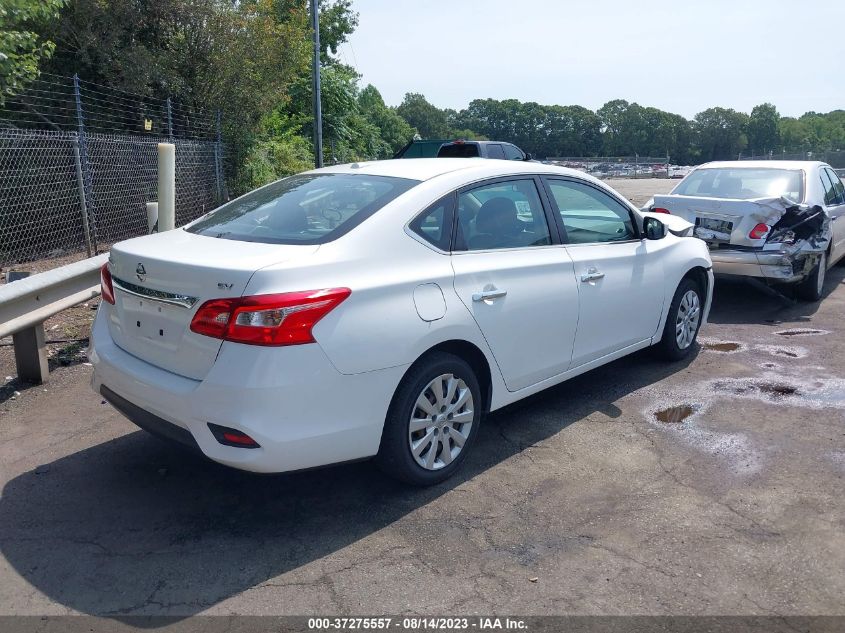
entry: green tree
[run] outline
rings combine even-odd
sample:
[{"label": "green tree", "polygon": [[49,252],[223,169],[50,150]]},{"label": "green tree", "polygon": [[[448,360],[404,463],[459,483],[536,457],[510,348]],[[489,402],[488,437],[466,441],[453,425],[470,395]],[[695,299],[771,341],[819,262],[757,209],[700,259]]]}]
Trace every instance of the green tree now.
[{"label": "green tree", "polygon": [[51,56],[55,48],[55,43],[41,35],[44,25],[57,17],[64,0],[4,0],[0,5],[0,104],[5,96],[17,93],[39,75],[39,64]]},{"label": "green tree", "polygon": [[737,159],[738,153],[746,149],[748,142],[746,131],[749,116],[731,109],[713,107],[697,114],[694,120],[694,127],[697,144],[703,161]]},{"label": "green tree", "polygon": [[434,139],[442,139],[449,137],[449,127],[445,112],[428,102],[422,94],[416,93],[407,93],[396,111],[409,125],[415,128],[423,138]]},{"label": "green tree", "polygon": [[361,113],[377,130],[378,137],[383,143],[382,150],[375,156],[379,158],[389,158],[413,137],[414,129],[393,109],[386,106],[380,93],[374,86],[368,85],[361,92],[358,98],[358,107]]},{"label": "green tree", "polygon": [[748,122],[748,143],[751,150],[757,153],[762,154],[779,149],[781,145],[779,126],[780,116],[775,106],[769,103],[764,103],[753,108]]},{"label": "green tree", "polygon": [[347,42],[349,37],[354,31],[358,24],[358,14],[352,8],[352,0],[319,0],[319,14],[321,55],[323,64],[336,62],[330,55],[336,55],[341,44]]}]

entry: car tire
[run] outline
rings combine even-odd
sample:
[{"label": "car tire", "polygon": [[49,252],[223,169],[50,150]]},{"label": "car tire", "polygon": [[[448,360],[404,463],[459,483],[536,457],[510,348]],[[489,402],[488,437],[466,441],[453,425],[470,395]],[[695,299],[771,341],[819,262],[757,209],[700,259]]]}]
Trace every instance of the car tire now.
[{"label": "car tire", "polygon": [[667,360],[676,361],[686,358],[696,347],[696,340],[701,324],[705,300],[703,290],[698,282],[690,278],[685,278],[680,283],[672,299],[661,339],[655,347],[658,355]]},{"label": "car tire", "polygon": [[826,252],[821,255],[817,264],[806,279],[798,283],[795,289],[795,294],[799,299],[810,302],[815,302],[820,300],[822,296],[827,267],[827,254]]},{"label": "car tire", "polygon": [[424,486],[440,483],[456,472],[469,453],[478,431],[483,403],[478,379],[470,365],[458,356],[436,351],[419,360],[407,373],[396,390],[387,414],[376,464],[388,475],[410,484]]}]

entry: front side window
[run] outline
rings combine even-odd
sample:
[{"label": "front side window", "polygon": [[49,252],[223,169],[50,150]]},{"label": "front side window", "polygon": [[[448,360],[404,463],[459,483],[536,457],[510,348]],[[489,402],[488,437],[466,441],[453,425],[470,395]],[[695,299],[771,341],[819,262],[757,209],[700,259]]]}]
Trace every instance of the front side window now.
[{"label": "front side window", "polygon": [[563,180],[548,180],[549,188],[558,210],[566,236],[566,242],[570,244],[601,243],[636,239],[637,236],[629,209],[607,194],[591,186],[579,182]]},{"label": "front side window", "polygon": [[450,251],[451,237],[453,219],[454,193],[436,202],[416,217],[409,226],[412,231],[429,243],[443,251]]},{"label": "front side window", "polygon": [[218,238],[252,242],[284,244],[322,244],[333,240],[348,232],[387,204],[419,183],[415,180],[362,174],[324,174],[298,175],[283,179],[231,201],[185,228],[189,232]]},{"label": "front side window", "polygon": [[549,228],[535,182],[531,179],[519,179],[486,184],[458,195],[458,227],[455,246],[455,250],[480,250],[525,247],[547,245],[551,243]]},{"label": "front side window", "polygon": [[693,170],[671,193],[688,196],[747,200],[759,198],[786,197],[796,202],[803,201],[803,175],[801,170],[791,170],[775,168],[704,168]]}]

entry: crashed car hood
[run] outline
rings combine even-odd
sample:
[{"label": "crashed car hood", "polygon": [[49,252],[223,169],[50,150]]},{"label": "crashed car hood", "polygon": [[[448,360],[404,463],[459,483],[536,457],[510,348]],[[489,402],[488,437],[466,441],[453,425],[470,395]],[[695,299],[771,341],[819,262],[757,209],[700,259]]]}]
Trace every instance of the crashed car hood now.
[{"label": "crashed car hood", "polygon": [[[712,244],[727,244],[745,247],[763,248],[774,244],[806,242],[809,250],[825,250],[830,238],[829,218],[823,207],[803,205],[785,197],[774,197],[743,200],[673,195],[654,196],[654,206],[668,209],[672,215],[677,215],[695,225],[694,235]],[[764,237],[757,239],[748,236],[758,224],[765,224],[771,229]],[[792,227],[795,235],[794,239],[781,240]]]}]

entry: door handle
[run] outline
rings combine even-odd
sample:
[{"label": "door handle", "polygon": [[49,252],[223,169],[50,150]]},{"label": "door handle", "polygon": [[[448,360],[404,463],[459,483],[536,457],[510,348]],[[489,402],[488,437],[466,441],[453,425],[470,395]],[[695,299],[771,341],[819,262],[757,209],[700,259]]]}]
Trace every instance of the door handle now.
[{"label": "door handle", "polygon": [[485,301],[503,297],[507,295],[507,290],[491,289],[489,290],[485,290],[481,292],[475,293],[472,296],[472,301],[477,302]]},{"label": "door handle", "polygon": [[602,279],[605,275],[604,273],[600,272],[594,267],[590,267],[585,274],[581,274],[581,282],[588,282],[597,280]]}]

